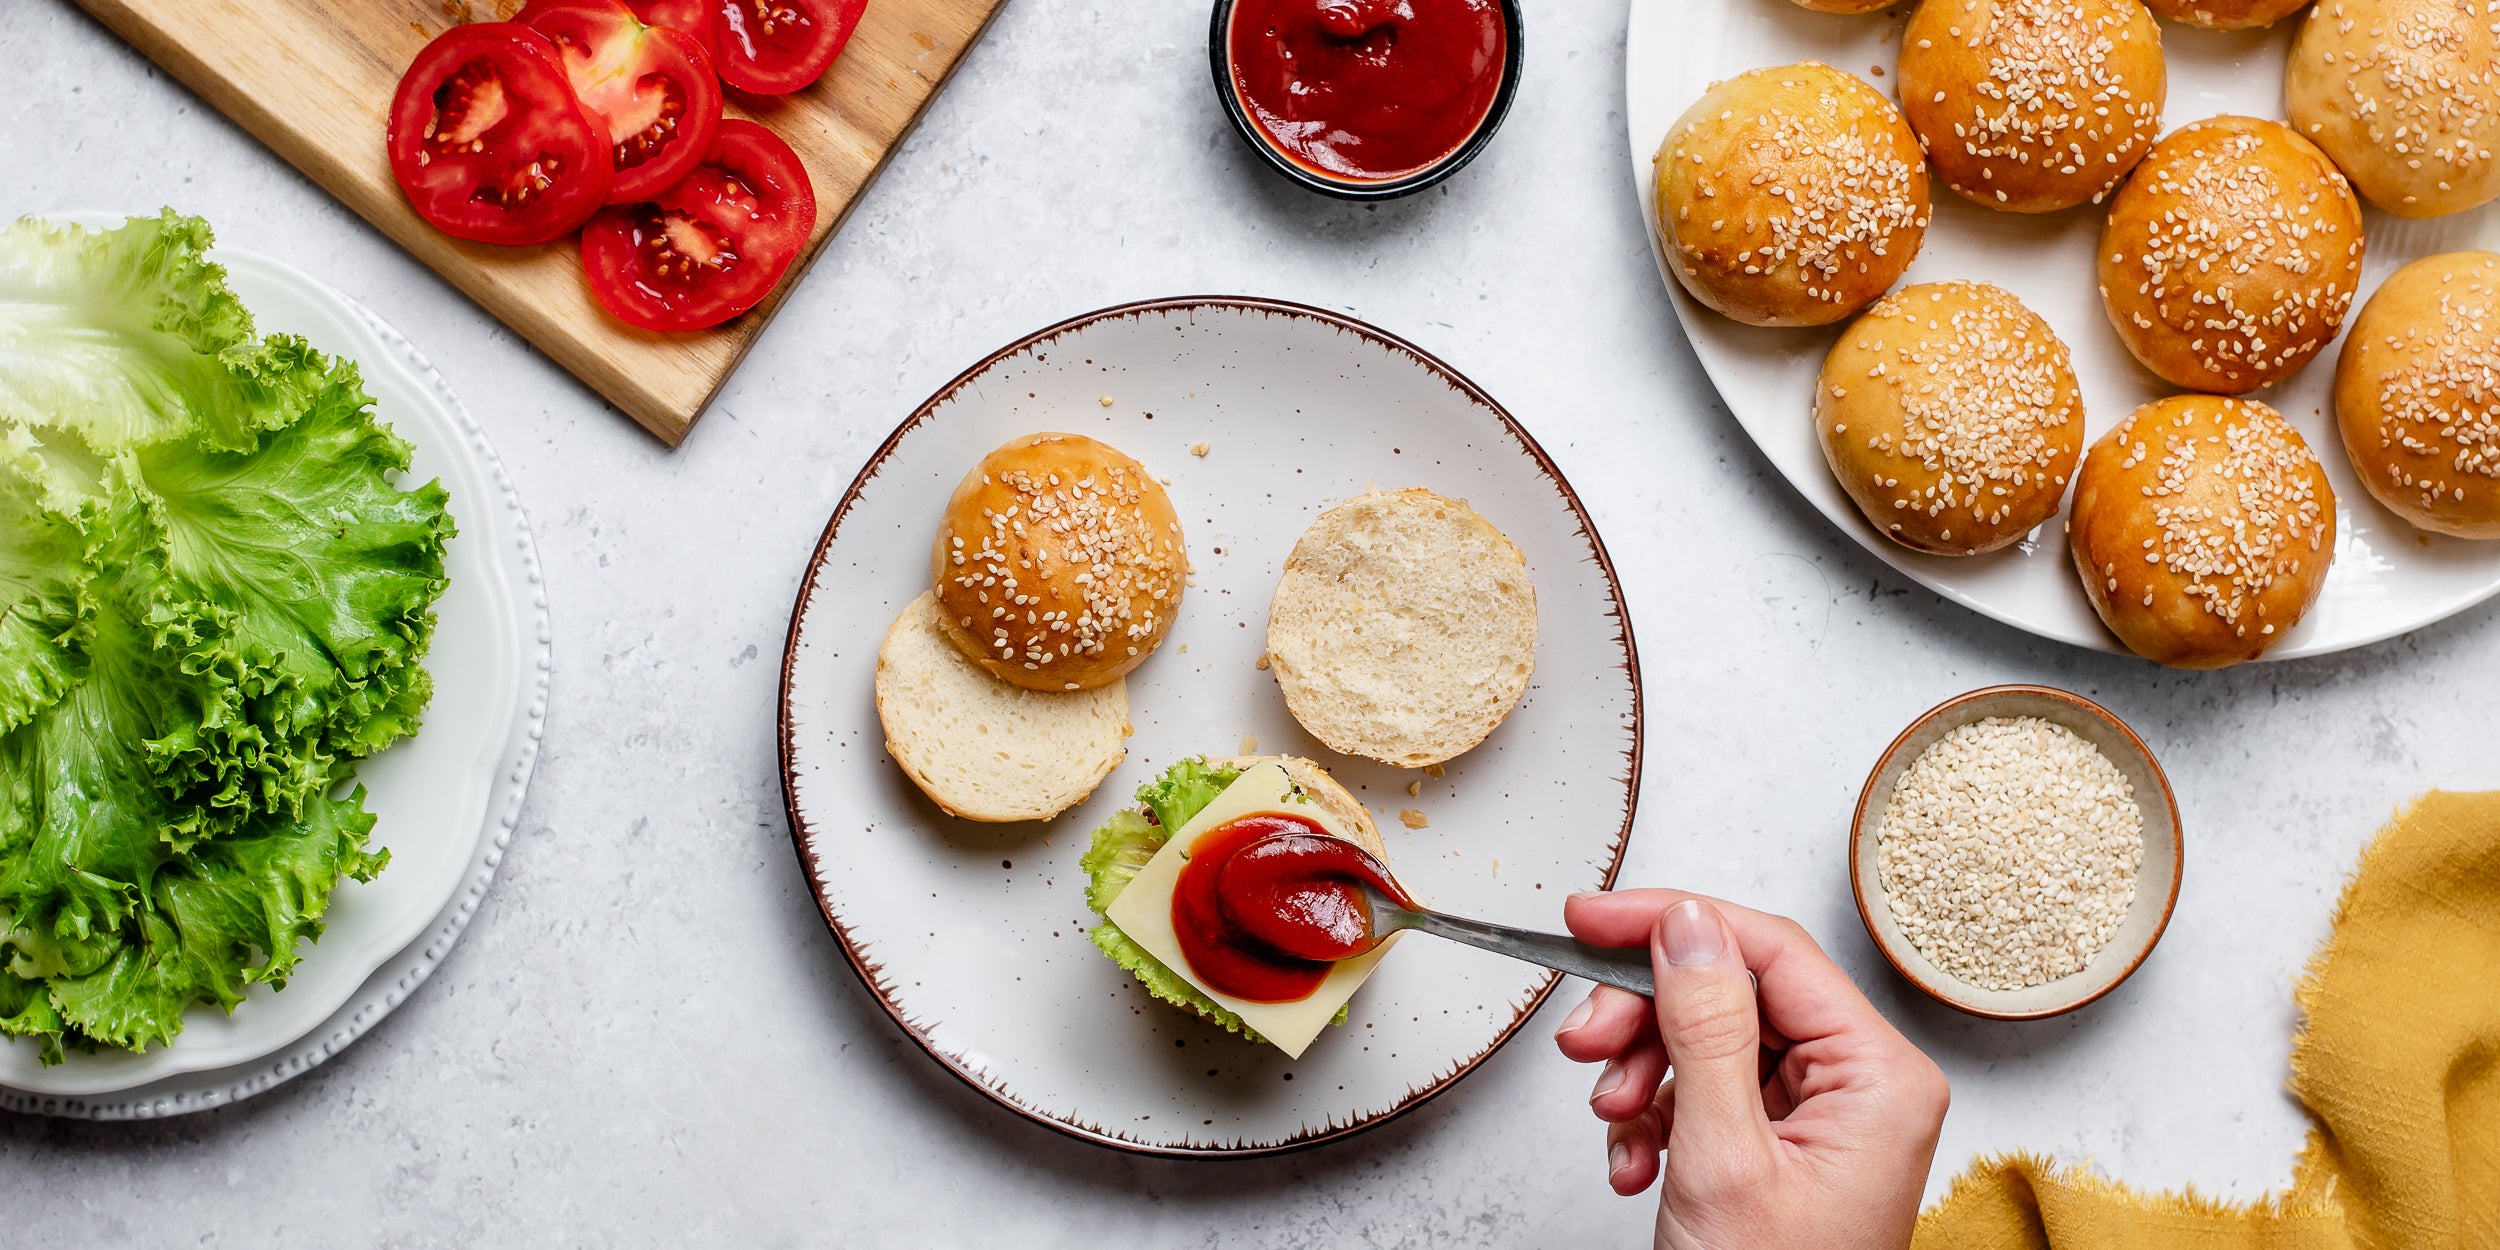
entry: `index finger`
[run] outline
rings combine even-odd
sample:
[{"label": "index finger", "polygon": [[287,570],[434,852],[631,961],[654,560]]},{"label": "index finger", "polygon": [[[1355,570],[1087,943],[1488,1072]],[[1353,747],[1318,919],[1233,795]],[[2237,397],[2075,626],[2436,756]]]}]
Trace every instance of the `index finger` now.
[{"label": "index finger", "polygon": [[1879,1038],[1895,1031],[1806,931],[1792,920],[1689,892],[1662,887],[1571,895],[1565,902],[1565,923],[1574,936],[1593,945],[1622,947],[1646,944],[1657,917],[1669,907],[1696,898],[1718,909],[1735,933],[1746,965],[1755,974],[1763,1017],[1783,1037],[1798,1042],[1873,1030]]}]

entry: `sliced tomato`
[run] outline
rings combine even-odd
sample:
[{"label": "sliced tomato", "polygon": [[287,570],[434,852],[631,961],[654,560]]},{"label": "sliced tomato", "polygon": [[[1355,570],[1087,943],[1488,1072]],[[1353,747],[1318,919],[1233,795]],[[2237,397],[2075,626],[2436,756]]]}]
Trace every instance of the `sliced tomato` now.
[{"label": "sliced tomato", "polygon": [[788,145],[764,126],[740,119],[723,120],[714,148],[686,179],[647,201],[604,208],[583,231],[582,254],[590,289],[601,304],[623,321],[649,330],[684,330],[717,325],[751,309],[773,290],[805,245],[815,221],[816,203],[808,173]]},{"label": "sliced tomato", "polygon": [[722,93],[705,51],[689,34],[663,26],[645,25],[622,0],[536,0],[516,20],[553,40],[576,99],[605,125],[615,170],[607,202],[622,203],[642,200],[680,181],[711,147],[721,119]]},{"label": "sliced tomato", "polygon": [[582,224],[605,201],[613,174],[603,130],[573,97],[553,42],[523,25],[497,22],[454,26],[422,49],[397,86],[386,132],[386,149],[395,179],[421,217],[453,237],[498,244],[528,244],[556,240]]},{"label": "sliced tomato", "polygon": [[691,36],[716,63],[717,0],[628,0],[636,15],[648,25],[672,28]]},{"label": "sliced tomato", "polygon": [[838,56],[860,22],[868,0],[714,0],[719,7],[715,65],[723,81],[733,88],[757,94],[786,94],[815,83]]}]

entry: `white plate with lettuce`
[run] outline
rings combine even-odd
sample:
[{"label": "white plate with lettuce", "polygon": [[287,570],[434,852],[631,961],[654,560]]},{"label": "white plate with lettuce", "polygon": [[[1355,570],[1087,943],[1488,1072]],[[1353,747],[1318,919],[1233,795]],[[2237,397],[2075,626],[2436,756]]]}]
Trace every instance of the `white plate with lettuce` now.
[{"label": "white plate with lettuce", "polygon": [[[1639,775],[1638,663],[1611,566],[1576,495],[1524,429],[1463,377],[1414,347],[1337,314],[1262,299],[1192,298],[1123,306],[1054,326],[1001,350],[935,395],[877,451],[835,509],[799,594],[785,658],[780,733],[795,847],[844,955],[891,1017],[943,1067],[1010,1110],[1094,1143],[1152,1154],[1239,1157],[1309,1146],[1378,1124],[1449,1088],[1512,1037],[1559,980],[1546,970],[1425,937],[1404,937],[1351,999],[1343,1024],[1321,1028],[1297,1059],[1169,1003],[1194,991],[1094,913],[1144,867],[1160,839],[1214,801],[1224,779],[1173,766],[1195,756],[1288,754],[1316,759],[1373,814],[1398,879],[1433,906],[1494,921],[1557,930],[1565,895],[1610,884],[1628,832]],[[946,817],[887,758],[872,689],[877,652],[890,620],[929,587],[931,539],[952,487],[988,449],[1042,429],[1090,434],[1130,454],[1169,484],[1193,570],[1170,635],[1128,680],[1127,757],[1089,798],[1050,822],[982,825]],[[1323,508],[1373,487],[1424,486],[1466,500],[1521,547],[1536,591],[1539,625],[1533,683],[1517,709],[1483,744],[1429,774],[1333,755],[1297,727],[1261,660],[1270,597],[1287,552]],[[1142,790],[1161,823],[1134,816]]]},{"label": "white plate with lettuce", "polygon": [[406,342],[339,294],[281,263],[246,253],[209,253],[206,224],[167,213],[126,223],[84,215],[68,228],[23,221],[0,235],[0,732],[0,1098],[1,1107],[112,1119],[215,1107],[306,1071],[370,1028],[442,959],[490,881],[532,767],[546,681],[546,629],[527,523],[479,428]]}]

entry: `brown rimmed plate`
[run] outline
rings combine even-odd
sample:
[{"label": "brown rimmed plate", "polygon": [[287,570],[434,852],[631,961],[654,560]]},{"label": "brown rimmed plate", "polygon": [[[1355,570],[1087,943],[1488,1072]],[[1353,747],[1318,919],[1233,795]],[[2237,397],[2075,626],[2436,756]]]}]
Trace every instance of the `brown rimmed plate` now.
[{"label": "brown rimmed plate", "polygon": [[[2041,1019],[2076,1010],[2113,991],[2140,967],[2158,942],[2175,907],[2185,859],[2176,799],[2150,748],[2117,716],[2089,699],[2060,689],[2034,685],[2000,685],[1963,693],[1923,713],[1897,736],[1878,759],[1863,788],[1852,820],[1849,874],[1858,912],[1877,948],[1900,975],[1924,993],[1946,1005],[1975,1016],[2010,1021]],[[2099,750],[2129,782],[2142,815],[2144,848],[2134,900],[2115,934],[2080,970],[2054,981],[2017,990],[1988,989],[1963,981],[1936,965],[1910,941],[1894,918],[1880,880],[1876,857],[1881,816],[1903,771],[1934,742],[1960,726],[1993,717],[2034,716],[2065,727]]]},{"label": "brown rimmed plate", "polygon": [[[947,1069],[1012,1111],[1090,1141],[1151,1154],[1234,1157],[1301,1148],[1376,1125],[1444,1091],[1512,1037],[1559,980],[1554,974],[1451,944],[1407,941],[1353,1000],[1350,1019],[1293,1062],[1154,1001],[1089,943],[1081,857],[1093,829],[1174,758],[1290,751],[1320,760],[1375,811],[1399,875],[1422,896],[1469,915],[1553,928],[1566,894],[1611,885],[1629,832],[1640,770],[1640,697],[1635,647],[1611,564],[1584,509],[1551,461],[1519,424],[1457,371],[1393,336],[1335,313],[1268,300],[1202,296],[1118,306],[1052,326],[999,350],[945,386],[884,441],[837,504],[799,590],[785,653],[778,728],[786,799],[797,856],[843,953],[895,1022]],[[874,653],[891,618],[927,586],[929,543],[948,492],[979,456],[1012,436],[1051,428],[1101,437],[1169,480],[1196,573],[1171,636],[1131,678],[1129,757],[1091,798],[1050,823],[979,825],[945,817],[886,758],[873,702]],[[1371,487],[1427,486],[1470,502],[1522,547],[1539,596],[1537,676],[1518,709],[1490,739],[1434,777],[1332,755],[1296,727],[1260,660],[1268,600],[1289,548],[1323,507]]]}]

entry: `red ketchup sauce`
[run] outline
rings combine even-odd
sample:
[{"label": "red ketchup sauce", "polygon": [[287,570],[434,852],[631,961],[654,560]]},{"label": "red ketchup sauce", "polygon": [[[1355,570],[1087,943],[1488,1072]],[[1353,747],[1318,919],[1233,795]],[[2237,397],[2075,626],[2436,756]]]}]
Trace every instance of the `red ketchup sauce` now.
[{"label": "red ketchup sauce", "polygon": [[1315,992],[1334,963],[1371,948],[1371,914],[1359,883],[1369,884],[1403,907],[1414,904],[1365,849],[1332,835],[1305,817],[1270,811],[1244,816],[1197,835],[1174,889],[1172,918],[1178,942],[1191,970],[1212,990],[1249,1002],[1297,1002]]},{"label": "red ketchup sauce", "polygon": [[1358,181],[1389,181],[1413,175],[1460,148],[1487,117],[1502,82],[1507,36],[1498,0],[1236,0],[1226,41],[1234,89],[1248,115],[1281,153],[1323,174]]}]

